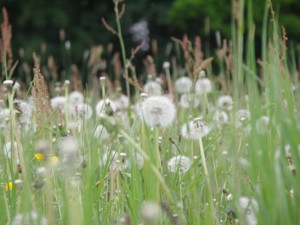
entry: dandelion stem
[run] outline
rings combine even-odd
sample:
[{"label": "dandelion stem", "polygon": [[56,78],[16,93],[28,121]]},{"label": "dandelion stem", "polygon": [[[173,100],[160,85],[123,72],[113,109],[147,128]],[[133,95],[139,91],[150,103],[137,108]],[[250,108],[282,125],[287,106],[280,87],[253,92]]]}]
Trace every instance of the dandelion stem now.
[{"label": "dandelion stem", "polygon": [[66,100],[65,105],[65,128],[68,129],[68,97],[69,85],[65,85],[65,96]]},{"label": "dandelion stem", "polygon": [[[160,155],[158,139],[159,133],[159,131],[157,127],[154,130],[154,138],[155,150],[156,156],[155,158],[157,170],[161,173],[161,159]],[[159,202],[160,198],[159,184],[157,181],[156,184],[156,200],[158,200]]]},{"label": "dandelion stem", "polygon": [[174,96],[174,92],[173,90],[171,77],[170,73],[170,69],[168,68],[165,69],[167,79],[168,91],[171,96]]},{"label": "dandelion stem", "polygon": [[[212,218],[213,222],[215,222],[215,211],[214,207],[213,198],[212,190],[210,180],[208,169],[206,161],[206,157],[205,156],[203,144],[202,137],[200,136],[199,138],[200,152],[202,160],[204,171],[204,172],[206,179],[208,191],[210,196],[209,199],[210,204],[209,204],[211,207]],[[216,223],[212,223],[214,224]]]},{"label": "dandelion stem", "polygon": [[6,196],[5,190],[3,188],[3,194],[6,208],[7,220],[7,224],[11,224],[10,221],[11,221],[10,210],[9,204]]}]

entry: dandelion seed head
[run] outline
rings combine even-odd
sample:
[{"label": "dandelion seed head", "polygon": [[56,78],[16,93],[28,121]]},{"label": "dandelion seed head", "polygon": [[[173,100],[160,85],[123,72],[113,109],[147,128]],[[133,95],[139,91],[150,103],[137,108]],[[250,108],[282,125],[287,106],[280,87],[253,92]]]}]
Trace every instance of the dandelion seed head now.
[{"label": "dandelion seed head", "polygon": [[174,104],[168,97],[164,96],[151,96],[144,100],[141,104],[141,109],[140,118],[145,121],[146,125],[152,128],[153,127],[158,126],[162,128],[165,128],[171,126],[174,121],[176,117],[176,108]]},{"label": "dandelion seed head", "polygon": [[1,121],[8,121],[10,118],[10,110],[8,108],[4,108],[0,110],[0,115]]},{"label": "dandelion seed head", "polygon": [[175,82],[175,88],[177,92],[178,93],[182,94],[185,93],[190,92],[190,91],[192,87],[192,80],[188,77],[183,76],[183,77],[178,78]]},{"label": "dandelion seed head", "polygon": [[157,95],[161,95],[162,93],[162,89],[161,85],[158,82],[154,81],[148,81],[144,86],[144,92],[145,92],[149,95],[153,96]]},{"label": "dandelion seed head", "polygon": [[[19,158],[17,148],[17,144],[14,140],[13,142],[9,141],[5,143],[3,147],[3,151],[5,156],[10,159],[11,157],[12,159],[12,155],[15,154],[14,158],[15,157],[16,157],[17,163],[19,160]],[[12,145],[15,150],[13,154],[13,152]],[[24,150],[20,149],[21,152]]]},{"label": "dandelion seed head", "polygon": [[19,122],[24,124],[28,124],[30,123],[33,110],[32,106],[26,102],[21,100],[14,100],[14,102],[16,105],[16,109],[20,112],[19,121]]},{"label": "dandelion seed head", "polygon": [[16,92],[19,92],[21,87],[20,83],[19,82],[15,82],[13,86],[13,90]]},{"label": "dandelion seed head", "polygon": [[212,83],[210,79],[206,78],[201,78],[203,79],[198,79],[195,84],[195,92],[198,94],[206,94],[211,92],[213,88],[212,87]]},{"label": "dandelion seed head", "polygon": [[129,99],[126,95],[122,94],[118,99],[114,100],[114,103],[116,107],[116,110],[122,111],[127,109],[129,106]]},{"label": "dandelion seed head", "polygon": [[75,117],[77,117],[77,119],[85,119],[87,120],[91,118],[93,113],[93,111],[90,105],[85,103],[81,104],[76,105],[73,109],[72,107],[71,114]]},{"label": "dandelion seed head", "polygon": [[109,138],[110,135],[104,126],[100,124],[100,125],[97,126],[94,132],[94,136],[95,138],[99,138],[103,140],[104,140],[108,138]]},{"label": "dandelion seed head", "polygon": [[116,111],[116,107],[114,103],[114,102],[109,99],[104,99],[106,100],[101,100],[97,103],[96,108],[96,112],[99,117],[101,115],[99,114],[113,115]]},{"label": "dandelion seed head", "polygon": [[38,215],[36,211],[32,211],[24,214],[17,214],[14,218],[12,224],[13,225],[46,225],[48,224],[47,219],[43,216]]},{"label": "dandelion seed head", "polygon": [[46,155],[50,154],[51,149],[50,146],[51,146],[48,140],[41,139],[39,140],[38,140],[35,146],[35,151],[38,153],[42,153],[40,154]]},{"label": "dandelion seed head", "polygon": [[142,20],[132,25],[129,30],[132,35],[132,38],[134,42],[136,42],[140,43],[144,42],[144,46],[143,44],[142,49],[143,51],[147,51],[150,47],[150,41],[149,34],[148,23],[146,20]]},{"label": "dandelion seed head", "polygon": [[13,83],[13,80],[4,80],[3,83],[4,86],[7,87],[12,87]]},{"label": "dandelion seed head", "polygon": [[183,174],[187,172],[191,165],[191,161],[190,158],[187,157],[182,155],[177,155],[179,156],[172,157],[168,162],[168,168],[170,172],[175,173],[177,171]]},{"label": "dandelion seed head", "polygon": [[268,116],[263,116],[261,117],[257,120],[255,126],[256,124],[256,129],[259,134],[263,134],[267,132],[269,127],[270,120]]},{"label": "dandelion seed head", "polygon": [[140,213],[142,218],[145,222],[147,224],[152,224],[159,219],[161,214],[161,210],[162,210],[160,205],[156,202],[150,201],[145,201],[141,206]]},{"label": "dandelion seed head", "polygon": [[64,155],[75,154],[80,151],[79,146],[78,140],[76,138],[72,137],[68,137],[63,139],[62,139],[59,144],[60,153]]},{"label": "dandelion seed head", "polygon": [[148,94],[143,92],[143,93],[140,94],[142,100],[146,99],[149,95]]},{"label": "dandelion seed head", "polygon": [[247,124],[250,119],[250,111],[246,109],[242,109],[236,112],[236,127],[238,128],[244,126],[246,124]]},{"label": "dandelion seed head", "polygon": [[76,169],[81,165],[82,159],[81,153],[80,151],[80,147],[79,143],[77,139],[73,137],[69,137],[62,139],[59,143],[59,149],[60,163],[60,167],[64,175],[68,178],[75,174],[76,173]]},{"label": "dandelion seed head", "polygon": [[255,213],[256,212],[258,211],[258,205],[256,200],[252,198],[253,199],[250,199],[246,197],[240,197],[238,201],[238,204],[241,212],[244,213],[245,219],[246,224],[249,225],[256,225],[257,223],[257,219]]},{"label": "dandelion seed head", "polygon": [[36,168],[36,174],[39,176],[44,177],[46,175],[47,169],[44,167],[40,167]]},{"label": "dandelion seed head", "polygon": [[223,125],[228,123],[229,119],[229,118],[226,112],[224,111],[216,111],[214,114],[213,118],[217,125],[220,127]]},{"label": "dandelion seed head", "polygon": [[233,197],[233,196],[230,192],[226,197],[227,202],[228,201],[232,201]]},{"label": "dandelion seed head", "polygon": [[66,50],[70,50],[71,46],[71,43],[68,39],[65,43],[65,46]]},{"label": "dandelion seed head", "polygon": [[206,72],[203,70],[202,69],[199,73],[199,78],[203,78],[206,77]]},{"label": "dandelion seed head", "polygon": [[65,80],[64,83],[65,88],[66,87],[70,86],[71,83],[70,80]]},{"label": "dandelion seed head", "polygon": [[84,100],[84,97],[82,93],[78,91],[74,91],[70,93],[69,96],[68,100],[69,100],[70,105],[76,106],[77,105],[83,104]]},{"label": "dandelion seed head", "polygon": [[223,95],[219,97],[218,100],[218,107],[219,107],[224,110],[227,111],[227,112],[232,110],[233,108],[233,101],[231,96],[227,95]]},{"label": "dandelion seed head", "polygon": [[187,109],[190,108],[195,108],[199,106],[200,104],[200,99],[198,95],[196,94],[188,93],[183,94],[180,98],[180,106]]},{"label": "dandelion seed head", "polygon": [[67,99],[63,96],[58,96],[51,99],[51,105],[54,110],[57,109],[61,111],[63,114],[65,110],[66,100]]},{"label": "dandelion seed head", "polygon": [[164,62],[163,63],[163,68],[165,69],[169,69],[170,67],[170,62],[166,61]]},{"label": "dandelion seed head", "polygon": [[105,76],[101,76],[99,79],[101,83],[105,84],[106,81],[106,77]]},{"label": "dandelion seed head", "polygon": [[21,179],[16,179],[14,182],[16,186],[16,187],[20,188],[22,186],[23,182]]},{"label": "dandelion seed head", "polygon": [[201,137],[208,135],[211,130],[211,127],[200,117],[201,118],[196,118],[193,120],[185,124],[181,127],[181,134],[184,138],[189,139],[197,140]]}]

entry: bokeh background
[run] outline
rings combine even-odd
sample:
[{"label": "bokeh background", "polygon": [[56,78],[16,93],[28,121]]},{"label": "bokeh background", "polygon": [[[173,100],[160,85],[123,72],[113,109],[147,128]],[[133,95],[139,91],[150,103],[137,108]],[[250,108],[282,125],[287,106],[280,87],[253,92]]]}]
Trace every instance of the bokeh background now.
[{"label": "bokeh background", "polygon": [[[71,62],[76,64],[80,67],[85,50],[95,45],[102,45],[106,48],[111,42],[114,53],[120,50],[117,37],[111,34],[102,24],[101,18],[105,18],[112,27],[116,26],[112,0],[29,0],[24,1],[16,0],[2,0],[0,6],[6,6],[13,32],[12,44],[14,59],[18,59],[20,52],[24,60],[28,61],[32,60],[32,52],[38,52],[45,51],[54,57],[60,67],[63,63],[62,46],[67,42],[71,44],[70,58]],[[147,41],[143,49],[138,53],[136,61],[138,70],[142,58],[151,53],[151,41],[156,40],[158,44],[158,62],[162,63],[172,49],[171,36],[180,38],[186,33],[191,39],[197,35],[201,36],[204,52],[208,55],[214,54],[210,51],[216,47],[216,31],[220,34],[221,38],[230,38],[231,29],[232,1],[228,0],[126,0],[126,11],[122,19],[122,27],[128,55],[130,50],[139,44],[143,40]],[[279,21],[286,29],[290,42],[296,47],[300,39],[300,0],[273,0],[273,6],[279,15]],[[253,0],[253,14],[256,24],[257,54],[259,55],[261,28],[266,1],[261,0]],[[65,36],[62,41],[59,34],[64,31]],[[245,5],[249,2],[245,0]]]}]

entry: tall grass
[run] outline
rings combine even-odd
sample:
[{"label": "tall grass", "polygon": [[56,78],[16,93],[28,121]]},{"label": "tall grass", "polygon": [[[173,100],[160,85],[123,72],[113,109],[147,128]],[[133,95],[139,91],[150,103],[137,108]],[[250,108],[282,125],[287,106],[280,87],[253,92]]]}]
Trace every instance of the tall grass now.
[{"label": "tall grass", "polygon": [[[60,224],[235,224],[300,224],[299,170],[300,164],[299,84],[299,78],[294,59],[290,59],[289,55],[293,56],[294,49],[287,50],[286,35],[277,22],[271,3],[267,0],[262,33],[262,59],[258,60],[255,51],[255,24],[252,17],[253,6],[251,1],[233,1],[239,10],[233,11],[232,24],[232,49],[229,44],[224,57],[214,58],[219,62],[220,74],[206,74],[216,84],[221,84],[219,89],[215,86],[212,92],[200,96],[200,106],[187,108],[180,106],[180,95],[177,89],[173,97],[177,110],[177,120],[168,128],[148,127],[133,107],[116,113],[108,99],[118,99],[120,92],[114,93],[107,78],[101,78],[101,98],[105,101],[101,115],[94,113],[92,118],[86,119],[77,115],[77,119],[67,114],[71,109],[68,102],[58,110],[52,105],[51,115],[40,116],[34,115],[24,123],[20,123],[20,117],[24,112],[18,110],[13,100],[18,93],[12,87],[3,85],[6,89],[6,95],[2,98],[8,99],[9,105],[4,100],[0,110],[1,125],[0,144],[0,181],[1,185],[0,206],[0,224],[44,224],[44,216],[49,225]],[[211,130],[208,135],[200,135],[195,141],[182,136],[181,128],[185,123],[199,116],[209,125]],[[221,110],[216,101],[223,95],[233,95],[233,110],[227,110],[229,121],[222,125],[215,123],[213,115],[216,110]],[[180,154],[192,159],[187,171],[182,172],[177,164],[175,172],[170,171],[169,159]],[[200,68],[205,69],[210,61],[203,61],[199,68],[187,61],[183,66],[178,59],[173,68],[190,67],[186,68],[195,85]],[[126,90],[129,94],[129,84],[133,86],[136,94],[131,100],[138,110],[144,97],[139,95],[141,91],[137,80],[126,76]],[[118,11],[116,13],[123,61],[127,71],[125,48],[122,37]],[[94,106],[98,98],[97,93],[89,93],[89,88],[84,97],[84,102]],[[176,50],[181,53],[180,58],[190,59],[187,54],[193,53],[192,45],[190,49]],[[242,117],[236,118],[240,109],[249,110],[250,118]],[[46,113],[42,110],[47,99],[39,95],[40,110],[34,113]],[[69,86],[65,85],[63,89],[66,100],[71,98]],[[11,143],[11,158],[5,154],[5,143]],[[178,76],[174,72],[168,75],[169,86],[171,77],[173,84]],[[143,156],[144,164],[140,167],[137,154]],[[33,216],[25,217],[26,213],[37,212],[38,220]],[[98,125],[103,125],[98,136],[94,135]],[[270,122],[258,122],[262,116],[266,116]],[[16,216],[23,215],[23,222],[17,223]],[[44,144],[43,150],[38,144],[42,139]],[[9,109],[9,115],[5,116],[5,109]],[[6,70],[5,60],[1,66]],[[115,0],[115,6],[122,2]],[[110,135],[105,139],[106,131]],[[125,167],[127,161],[131,167]]]}]

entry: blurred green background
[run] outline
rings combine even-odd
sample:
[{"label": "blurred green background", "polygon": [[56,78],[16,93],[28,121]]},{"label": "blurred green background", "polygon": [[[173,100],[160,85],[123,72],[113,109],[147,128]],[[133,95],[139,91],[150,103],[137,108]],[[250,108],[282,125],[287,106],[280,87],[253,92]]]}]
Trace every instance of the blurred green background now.
[{"label": "blurred green background", "polygon": [[[13,29],[13,35],[12,44],[15,60],[19,58],[18,53],[20,48],[24,48],[24,60],[31,60],[33,51],[37,52],[41,52],[41,46],[46,42],[47,49],[47,53],[54,56],[57,62],[61,63],[61,49],[62,43],[59,38],[59,32],[61,28],[65,30],[65,40],[71,41],[71,57],[72,63],[80,64],[85,49],[89,49],[92,45],[101,44],[105,46],[109,43],[114,43],[114,51],[119,51],[119,47],[117,38],[105,29],[100,19],[104,17],[111,26],[115,27],[115,21],[112,0],[76,0],[72,1],[62,0],[28,0],[24,1],[16,0],[2,0],[0,6],[4,6],[8,9],[9,16]],[[229,38],[231,30],[230,26],[231,20],[231,0],[130,0],[126,0],[126,11],[122,20],[122,24],[127,51],[128,55],[132,48],[138,44],[138,41],[134,41],[132,32],[130,32],[130,27],[134,24],[140,21],[147,21],[149,33],[147,36],[150,44],[153,39],[158,40],[159,52],[163,59],[167,44],[170,40],[170,36],[181,38],[185,32],[192,38],[196,35],[200,35],[205,46],[206,50],[213,49],[216,44],[215,33],[219,30],[222,38]],[[286,28],[289,39],[293,41],[297,44],[300,38],[300,13],[300,0],[273,0],[273,6],[280,16],[280,23]],[[265,5],[265,1],[261,0],[253,0],[253,7],[254,19],[256,22],[256,34],[258,42],[260,33],[263,14]],[[151,52],[151,47],[138,55],[143,56]]]}]

